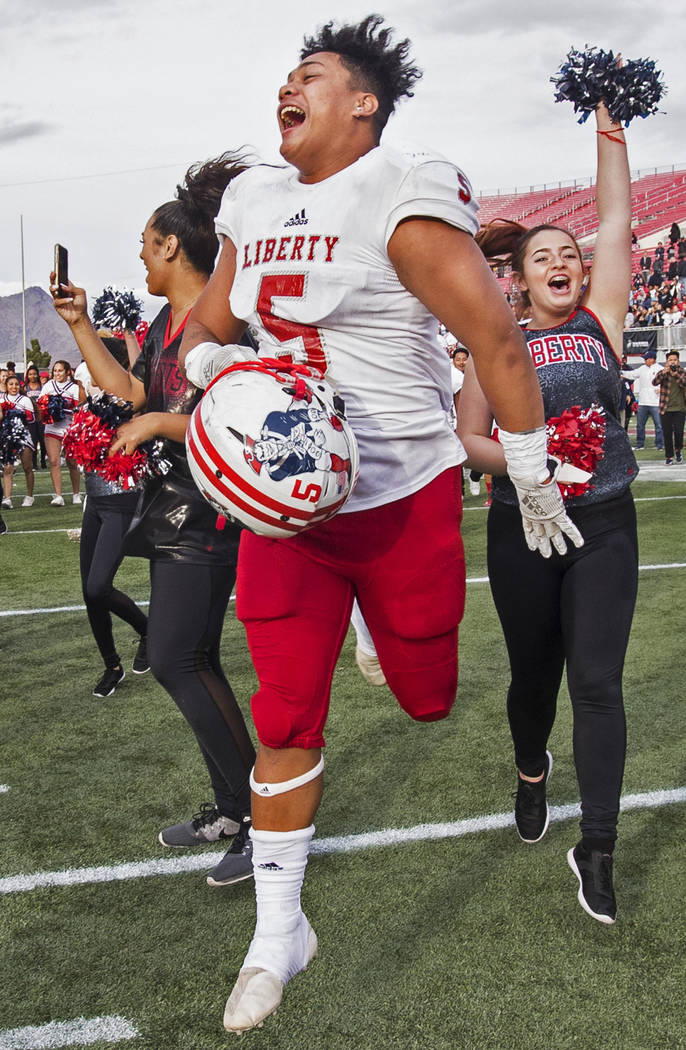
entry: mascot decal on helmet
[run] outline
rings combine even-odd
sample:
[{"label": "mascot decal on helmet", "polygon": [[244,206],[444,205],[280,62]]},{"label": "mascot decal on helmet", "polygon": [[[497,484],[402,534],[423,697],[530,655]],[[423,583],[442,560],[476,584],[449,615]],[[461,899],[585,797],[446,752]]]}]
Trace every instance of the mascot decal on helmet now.
[{"label": "mascot decal on helmet", "polygon": [[267,415],[257,440],[246,436],[244,454],[247,462],[258,475],[264,468],[275,481],[321,470],[339,475],[337,482],[339,493],[343,493],[351,479],[351,460],[331,451],[331,436],[326,434],[328,428],[341,433],[343,426],[338,416],[329,413],[324,406],[315,404],[311,391],[307,386],[301,393],[303,400],[297,399],[295,387],[293,400],[286,412],[272,411]]}]

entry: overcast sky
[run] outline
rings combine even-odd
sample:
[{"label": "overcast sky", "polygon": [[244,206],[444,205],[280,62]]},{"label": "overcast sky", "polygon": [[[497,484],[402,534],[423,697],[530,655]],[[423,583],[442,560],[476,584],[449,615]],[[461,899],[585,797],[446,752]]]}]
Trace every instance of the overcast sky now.
[{"label": "overcast sky", "polygon": [[[296,62],[303,35],[330,18],[355,22],[375,9],[413,43],[413,56],[424,72],[414,98],[401,104],[385,133],[387,142],[416,142],[439,150],[466,170],[477,192],[585,177],[593,174],[595,141],[591,123],[579,127],[569,104],[554,104],[550,81],[570,47],[590,44],[622,52],[626,58],[652,57],[663,71],[668,91],[661,115],[633,123],[628,136],[632,170],[672,165],[686,168],[686,5],[682,1],[653,7],[644,0],[582,0],[562,5],[543,0],[514,3],[510,0],[394,0],[384,4],[313,0],[255,0],[242,4],[224,0],[0,0],[0,295],[20,291],[20,213],[24,218],[26,284],[46,286],[55,240],[70,248],[70,277],[96,296],[107,282],[144,291],[138,239],[151,210],[171,197],[188,164],[247,143],[267,161],[279,160],[275,110],[278,87]],[[146,299],[146,317],[151,318],[163,302]]]}]

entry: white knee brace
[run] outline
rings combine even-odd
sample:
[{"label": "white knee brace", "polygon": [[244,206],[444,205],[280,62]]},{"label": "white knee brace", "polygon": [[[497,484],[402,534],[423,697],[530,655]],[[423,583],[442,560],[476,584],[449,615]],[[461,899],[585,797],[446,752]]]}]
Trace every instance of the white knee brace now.
[{"label": "white knee brace", "polygon": [[324,760],[322,755],[319,761],[313,768],[299,776],[283,782],[275,783],[265,783],[257,782],[254,776],[254,767],[250,774],[250,786],[253,792],[262,797],[270,797],[291,791],[315,779],[323,773],[324,765]]}]

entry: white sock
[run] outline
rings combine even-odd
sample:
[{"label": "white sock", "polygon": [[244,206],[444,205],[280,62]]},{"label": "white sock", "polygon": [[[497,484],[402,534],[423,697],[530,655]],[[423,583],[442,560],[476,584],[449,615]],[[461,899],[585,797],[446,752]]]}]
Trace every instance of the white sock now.
[{"label": "white sock", "polygon": [[309,924],[301,908],[300,895],[307,863],[310,842],[315,830],[313,824],[307,828],[284,832],[264,831],[251,828],[250,835],[253,841],[253,862],[257,907],[257,922],[254,936],[241,969],[256,967],[275,973],[285,983],[296,974],[305,969],[309,961],[308,946]]},{"label": "white sock", "polygon": [[357,601],[355,600],[353,606],[351,616],[351,622],[356,634],[357,645],[359,649],[367,655],[376,657],[376,651],[374,643]]}]

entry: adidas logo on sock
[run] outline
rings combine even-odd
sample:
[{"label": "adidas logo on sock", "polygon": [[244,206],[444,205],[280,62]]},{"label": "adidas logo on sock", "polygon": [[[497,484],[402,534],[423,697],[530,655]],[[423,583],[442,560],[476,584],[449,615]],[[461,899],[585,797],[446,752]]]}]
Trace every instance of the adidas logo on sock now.
[{"label": "adidas logo on sock", "polygon": [[308,224],[308,220],[305,213],[305,207],[301,211],[291,218],[284,223],[284,227],[290,227],[300,225],[304,225]]},{"label": "adidas logo on sock", "polygon": [[269,862],[267,863],[259,864],[258,867],[263,870],[268,871],[279,871],[283,870],[282,866],[281,866],[274,862]]}]

